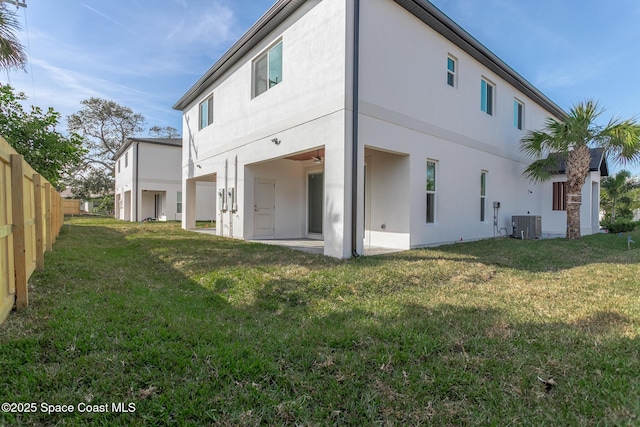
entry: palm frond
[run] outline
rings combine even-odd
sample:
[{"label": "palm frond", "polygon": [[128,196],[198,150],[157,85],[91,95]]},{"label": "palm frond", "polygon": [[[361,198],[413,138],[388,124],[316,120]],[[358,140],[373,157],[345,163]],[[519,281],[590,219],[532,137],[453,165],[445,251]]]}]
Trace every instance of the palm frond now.
[{"label": "palm frond", "polygon": [[14,33],[20,29],[19,23],[15,17],[7,11],[4,6],[0,6],[0,68],[11,69],[24,69],[27,59],[24,48],[17,38]]},{"label": "palm frond", "polygon": [[535,183],[547,181],[552,178],[552,176],[559,170],[561,156],[550,156],[543,159],[539,159],[531,163],[523,172],[524,177]]}]

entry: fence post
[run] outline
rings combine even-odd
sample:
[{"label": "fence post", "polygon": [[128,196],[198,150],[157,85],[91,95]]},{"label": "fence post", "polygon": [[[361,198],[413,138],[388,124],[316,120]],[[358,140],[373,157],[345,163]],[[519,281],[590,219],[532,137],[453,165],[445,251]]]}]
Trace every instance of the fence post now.
[{"label": "fence post", "polygon": [[46,238],[46,251],[51,251],[52,249],[53,240],[52,238],[53,234],[51,216],[51,207],[52,191],[50,183],[46,182],[44,185],[45,189],[45,216]]},{"label": "fence post", "polygon": [[13,231],[14,259],[16,299],[16,307],[20,309],[28,306],[28,292],[26,264],[25,229],[24,206],[24,189],[23,156],[16,154],[11,154],[10,158],[11,162],[12,194],[13,204],[12,202]]},{"label": "fence post", "polygon": [[37,173],[33,175],[34,193],[35,228],[36,238],[36,271],[40,271],[44,270],[44,261],[43,220],[42,179],[41,175]]}]

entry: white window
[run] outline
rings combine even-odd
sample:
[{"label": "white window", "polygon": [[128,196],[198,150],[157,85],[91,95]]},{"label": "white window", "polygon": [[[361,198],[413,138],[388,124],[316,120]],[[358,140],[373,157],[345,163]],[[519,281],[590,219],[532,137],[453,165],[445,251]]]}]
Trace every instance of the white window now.
[{"label": "white window", "polygon": [[126,152],[125,155],[125,168],[129,167],[128,166],[128,152]]},{"label": "white window", "polygon": [[482,171],[480,177],[480,221],[485,223],[486,217],[486,193],[487,175],[487,171]]},{"label": "white window", "polygon": [[213,123],[213,94],[199,104],[199,128],[200,130],[208,126]]},{"label": "white window", "polygon": [[118,173],[122,172],[121,171],[121,160],[118,160],[117,167]]},{"label": "white window", "polygon": [[434,224],[436,220],[436,208],[437,172],[437,162],[433,160],[427,160],[426,175],[426,224]]},{"label": "white window", "polygon": [[283,78],[283,66],[282,68],[283,51],[282,40],[274,46],[256,58],[253,63],[253,75],[252,80],[253,90],[253,97],[256,97],[282,82]]},{"label": "white window", "polygon": [[524,124],[524,104],[516,99],[514,101],[514,126],[516,129],[523,130]]},{"label": "white window", "polygon": [[494,98],[495,86],[487,80],[481,78],[481,110],[489,115],[493,115],[494,107]]},{"label": "white window", "polygon": [[457,60],[449,54],[447,64],[447,84],[452,87],[456,87]]},{"label": "white window", "polygon": [[180,191],[178,192],[177,193],[177,200],[176,213],[181,214],[182,212],[182,192]]}]

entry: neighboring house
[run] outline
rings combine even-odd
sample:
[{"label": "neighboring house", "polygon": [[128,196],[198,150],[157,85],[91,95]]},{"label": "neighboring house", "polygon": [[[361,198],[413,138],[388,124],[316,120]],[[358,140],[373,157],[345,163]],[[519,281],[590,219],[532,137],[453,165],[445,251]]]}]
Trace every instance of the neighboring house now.
[{"label": "neighboring house", "polygon": [[[581,235],[598,233],[600,228],[600,178],[608,175],[608,164],[603,149],[590,149],[591,159],[589,167],[590,171],[582,190],[581,199]],[[569,202],[566,189],[566,159],[556,154],[551,155],[558,158],[558,169],[550,172],[554,175],[550,183],[543,186],[543,202],[541,213],[545,223],[545,232],[552,234],[566,234],[566,206]]]},{"label": "neighboring house", "polygon": [[[528,129],[542,129],[548,116],[561,121],[564,111],[426,0],[278,0],[173,107],[183,112],[183,228],[192,228],[196,217],[196,182],[217,181],[218,195],[217,234],[247,239],[323,238],[324,254],[345,259],[369,246],[405,249],[462,240],[478,239],[511,233],[511,215],[541,215],[543,232],[564,233],[567,218],[552,209],[551,183],[535,184],[522,177],[523,170],[532,161],[519,151],[519,141]],[[592,233],[597,202],[594,196],[593,205],[585,208],[583,233]],[[587,194],[599,194],[598,181],[593,175]]]},{"label": "neighboring house", "polygon": [[[182,190],[181,173],[182,139],[178,138],[128,138],[115,155],[115,207],[114,216],[119,219],[130,221],[157,220],[163,221],[182,220]],[[199,182],[197,190],[198,203],[195,207],[194,215],[197,220],[215,220],[215,182]]]}]

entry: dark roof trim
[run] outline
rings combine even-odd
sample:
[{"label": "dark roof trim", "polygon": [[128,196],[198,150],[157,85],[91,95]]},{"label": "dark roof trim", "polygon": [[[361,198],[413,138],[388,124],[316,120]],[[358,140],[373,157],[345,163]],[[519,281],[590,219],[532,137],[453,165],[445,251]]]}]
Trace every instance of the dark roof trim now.
[{"label": "dark roof trim", "polygon": [[[556,118],[564,119],[566,112],[505,63],[431,3],[425,0],[393,0],[398,4],[506,81],[538,104]],[[192,102],[200,96],[202,92],[233,66],[238,60],[257,45],[265,36],[289,17],[303,4],[306,0],[279,0],[204,74],[180,99],[172,108],[179,110],[183,110]]]},{"label": "dark roof trim", "polygon": [[[608,165],[604,150],[601,148],[590,148],[590,161],[589,168],[590,172],[594,172],[599,171],[602,177],[609,176]],[[557,170],[550,170],[550,174],[566,174],[566,154],[558,153],[552,153],[547,157],[552,158],[557,158]]]},{"label": "dark roof trim", "polygon": [[182,146],[182,138],[127,138],[114,155],[113,154],[112,160],[115,160],[123,154],[133,143],[138,142],[153,144],[158,145],[162,145],[180,147]]},{"label": "dark roof trim", "polygon": [[564,119],[566,112],[505,63],[431,3],[425,0],[393,0],[398,4],[478,61],[541,106],[556,118]]},{"label": "dark roof trim", "polygon": [[263,38],[295,12],[306,0],[278,0],[213,66],[176,102],[172,109],[183,110],[192,102],[200,96],[204,89],[213,84],[216,80],[236,63],[241,58],[257,45]]}]

